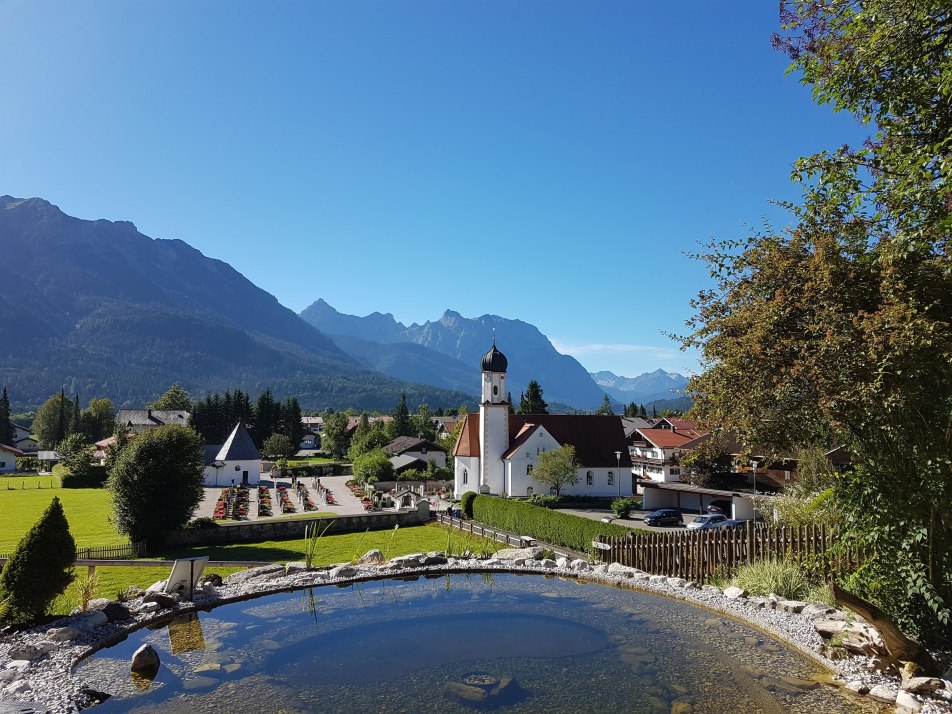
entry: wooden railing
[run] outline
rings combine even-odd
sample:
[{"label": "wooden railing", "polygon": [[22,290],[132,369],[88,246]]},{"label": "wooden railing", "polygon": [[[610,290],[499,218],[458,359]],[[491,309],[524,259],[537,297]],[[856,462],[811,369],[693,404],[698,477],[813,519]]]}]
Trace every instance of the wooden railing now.
[{"label": "wooden railing", "polygon": [[[104,546],[76,547],[76,560],[85,559],[105,560],[138,558],[146,556],[146,543],[129,543],[131,544]],[[10,555],[0,555],[0,561],[5,561],[9,559]]]},{"label": "wooden railing", "polygon": [[637,532],[618,537],[599,536],[595,549],[600,559],[606,562],[615,562],[653,574],[684,578],[703,583],[718,571],[726,574],[745,564],[768,559],[787,559],[797,561],[814,574],[825,579],[855,570],[862,563],[862,554],[855,544],[845,541],[837,531],[821,526],[770,528],[748,521],[745,527],[741,527],[657,533]]}]

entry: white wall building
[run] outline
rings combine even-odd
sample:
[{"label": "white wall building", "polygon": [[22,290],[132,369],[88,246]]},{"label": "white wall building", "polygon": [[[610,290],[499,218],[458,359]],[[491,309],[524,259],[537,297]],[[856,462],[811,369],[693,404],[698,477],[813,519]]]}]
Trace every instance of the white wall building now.
[{"label": "white wall building", "polygon": [[533,478],[532,474],[541,453],[569,444],[575,447],[576,453],[578,484],[562,487],[562,494],[607,497],[632,496],[631,463],[621,418],[616,416],[586,415],[510,415],[504,378],[509,363],[495,345],[482,359],[482,395],[479,413],[468,414],[454,449],[455,462],[454,493],[457,498],[467,491],[519,497],[550,492],[550,488]]},{"label": "white wall building", "polygon": [[223,446],[205,446],[205,458],[204,481],[205,486],[229,487],[235,485],[257,486],[260,480],[261,459],[260,453],[244,426],[239,422],[230,434]]}]

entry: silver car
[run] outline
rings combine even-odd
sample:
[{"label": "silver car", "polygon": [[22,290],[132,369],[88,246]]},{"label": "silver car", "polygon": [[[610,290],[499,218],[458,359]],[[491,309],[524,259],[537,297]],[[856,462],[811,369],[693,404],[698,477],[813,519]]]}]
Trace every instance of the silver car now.
[{"label": "silver car", "polygon": [[687,529],[692,530],[717,528],[723,522],[728,520],[726,516],[722,514],[709,514],[705,515],[700,515],[687,525]]}]

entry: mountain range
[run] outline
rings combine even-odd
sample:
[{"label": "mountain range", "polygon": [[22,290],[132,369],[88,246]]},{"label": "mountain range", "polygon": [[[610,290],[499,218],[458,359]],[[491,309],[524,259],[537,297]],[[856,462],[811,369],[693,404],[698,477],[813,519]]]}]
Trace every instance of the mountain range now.
[{"label": "mountain range", "polygon": [[531,324],[494,315],[467,318],[449,309],[437,320],[406,326],[386,312],[359,317],[342,314],[320,298],[298,316],[222,261],[206,256],[182,241],[149,238],[129,222],[73,218],[43,199],[2,196],[0,200],[0,254],[6,258],[0,286],[0,382],[17,408],[34,408],[62,388],[83,400],[104,395],[118,406],[144,407],[175,381],[195,396],[239,388],[254,395],[270,387],[277,398],[295,395],[304,409],[343,408],[390,410],[404,393],[411,408],[425,401],[433,408],[474,403],[479,392],[479,360],[494,340],[509,359],[508,386],[515,402],[532,378],[542,385],[546,401],[555,409],[594,409],[608,392],[619,403],[671,398],[686,378],[660,371],[630,379],[607,373],[589,374],[574,358],[559,353],[544,334]]}]

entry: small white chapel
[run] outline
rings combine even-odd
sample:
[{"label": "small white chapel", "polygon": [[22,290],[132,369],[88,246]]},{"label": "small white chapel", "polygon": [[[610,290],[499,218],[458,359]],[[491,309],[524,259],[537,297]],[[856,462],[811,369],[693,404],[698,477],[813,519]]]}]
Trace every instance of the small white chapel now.
[{"label": "small white chapel", "polygon": [[495,339],[491,348],[481,359],[482,392],[479,412],[468,414],[454,448],[455,464],[454,496],[458,498],[467,491],[515,497],[527,497],[537,493],[549,493],[549,488],[531,476],[541,453],[569,444],[574,445],[578,464],[578,484],[562,487],[562,494],[607,497],[629,497],[633,495],[632,465],[621,417],[608,415],[534,415],[510,414],[506,387],[507,357],[495,347]]}]

